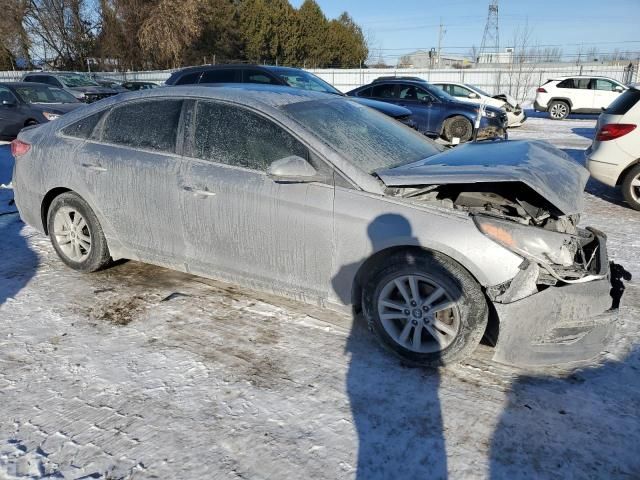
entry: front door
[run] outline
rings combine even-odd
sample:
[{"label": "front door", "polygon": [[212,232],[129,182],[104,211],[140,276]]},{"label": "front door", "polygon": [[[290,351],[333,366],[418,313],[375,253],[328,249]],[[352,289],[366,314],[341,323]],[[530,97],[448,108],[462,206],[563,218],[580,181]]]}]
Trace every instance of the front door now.
[{"label": "front door", "polygon": [[[333,210],[334,188],[330,169],[293,136],[271,120],[245,108],[218,102],[201,100],[195,104],[190,122],[194,126],[188,142],[181,187],[181,205],[186,241],[189,270],[195,273],[216,276],[261,288],[294,291],[303,299],[309,294],[325,298],[330,280],[333,249]],[[319,171],[326,173],[326,183],[277,183],[265,173],[272,161],[293,155],[305,158]]]},{"label": "front door", "polygon": [[417,122],[419,132],[431,135],[440,135],[439,129],[446,113],[443,104],[436,99],[429,93],[419,87],[410,85],[398,85],[398,97],[397,104],[411,110],[413,114],[412,118]]},{"label": "front door", "polygon": [[0,137],[12,137],[17,135],[20,130],[24,125],[24,119],[26,118],[22,112],[22,109],[13,93],[6,87],[0,86]]},{"label": "front door", "polygon": [[180,215],[178,181],[181,159],[176,152],[178,133],[183,103],[180,99],[157,99],[128,102],[111,110],[94,133],[94,138],[88,140],[79,147],[76,156],[77,169],[94,198],[94,202],[103,218],[108,222],[123,246],[137,254],[141,259],[169,266],[184,265],[184,240]]}]

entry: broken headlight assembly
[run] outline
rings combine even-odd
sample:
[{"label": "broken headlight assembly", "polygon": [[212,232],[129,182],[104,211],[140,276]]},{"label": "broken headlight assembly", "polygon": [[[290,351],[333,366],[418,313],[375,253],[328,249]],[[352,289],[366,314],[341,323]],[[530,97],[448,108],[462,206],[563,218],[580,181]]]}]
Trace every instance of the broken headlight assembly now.
[{"label": "broken headlight assembly", "polygon": [[526,259],[539,265],[557,280],[567,283],[580,283],[601,278],[604,276],[590,274],[597,255],[597,242],[591,233],[587,231],[571,234],[555,232],[538,227],[523,225],[511,221],[477,215],[474,220],[479,230],[484,234],[501,245]]}]

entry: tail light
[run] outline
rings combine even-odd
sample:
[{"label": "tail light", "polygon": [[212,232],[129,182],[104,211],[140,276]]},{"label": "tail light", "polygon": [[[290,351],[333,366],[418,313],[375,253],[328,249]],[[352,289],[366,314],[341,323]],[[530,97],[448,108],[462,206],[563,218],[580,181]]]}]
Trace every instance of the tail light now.
[{"label": "tail light", "polygon": [[11,152],[14,158],[24,155],[30,150],[31,146],[30,144],[17,139],[16,139],[11,142]]},{"label": "tail light", "polygon": [[537,88],[536,92],[539,93],[547,93],[547,92],[544,88],[540,87],[538,88]]},{"label": "tail light", "polygon": [[636,124],[608,124],[601,126],[597,133],[596,138],[597,141],[607,141],[616,139],[621,137],[627,134],[636,129]]}]

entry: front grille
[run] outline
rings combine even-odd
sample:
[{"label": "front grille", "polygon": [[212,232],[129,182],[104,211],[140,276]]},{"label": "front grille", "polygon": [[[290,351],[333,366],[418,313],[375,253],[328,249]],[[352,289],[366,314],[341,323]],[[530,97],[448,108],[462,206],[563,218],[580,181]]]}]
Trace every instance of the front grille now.
[{"label": "front grille", "polygon": [[115,93],[88,93],[86,94],[85,95],[85,102],[88,103],[92,103],[102,99],[105,98],[115,95]]}]

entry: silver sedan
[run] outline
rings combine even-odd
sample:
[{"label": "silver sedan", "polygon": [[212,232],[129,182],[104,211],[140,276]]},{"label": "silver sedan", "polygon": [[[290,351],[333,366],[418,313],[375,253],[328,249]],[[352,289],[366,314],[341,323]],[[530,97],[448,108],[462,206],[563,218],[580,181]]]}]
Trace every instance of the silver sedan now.
[{"label": "silver sedan", "polygon": [[483,336],[495,346],[495,360],[530,365],[578,360],[594,355],[602,347],[612,324],[601,315],[612,306],[605,236],[598,231],[577,227],[587,173],[556,149],[542,142],[502,142],[466,145],[446,151],[413,130],[349,99],[285,87],[247,85],[215,87],[180,87],[125,94],[90,105],[49,124],[23,131],[12,146],[16,160],[14,180],[16,201],[23,220],[48,236],[64,264],[89,273],[106,267],[115,259],[134,259],[289,296],[326,307],[362,313],[381,343],[410,363],[433,366],[459,361],[472,353]]}]

